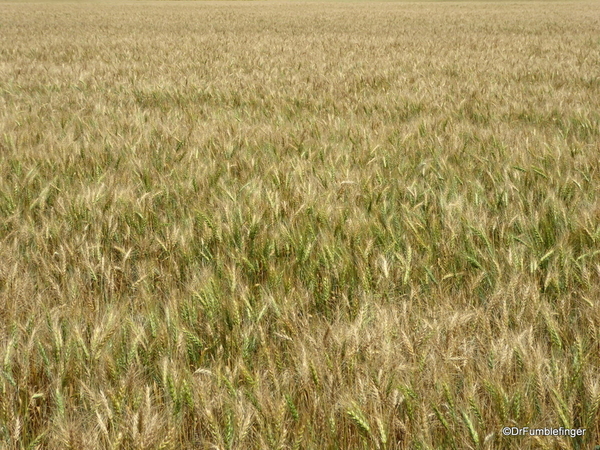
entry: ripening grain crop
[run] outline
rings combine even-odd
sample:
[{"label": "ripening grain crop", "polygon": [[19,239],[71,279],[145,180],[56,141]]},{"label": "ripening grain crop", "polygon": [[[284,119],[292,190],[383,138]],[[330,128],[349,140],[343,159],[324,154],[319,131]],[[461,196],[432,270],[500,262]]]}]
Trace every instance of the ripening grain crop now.
[{"label": "ripening grain crop", "polygon": [[[142,2],[138,3],[0,3],[0,449],[16,449],[591,449],[600,442],[600,3],[396,3]],[[582,437],[504,437],[503,426],[586,428]]]}]

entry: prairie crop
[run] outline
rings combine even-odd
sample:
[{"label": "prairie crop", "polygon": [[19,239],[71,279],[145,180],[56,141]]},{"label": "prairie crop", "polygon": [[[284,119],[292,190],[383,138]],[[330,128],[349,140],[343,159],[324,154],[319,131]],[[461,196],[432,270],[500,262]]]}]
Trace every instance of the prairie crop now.
[{"label": "prairie crop", "polygon": [[[600,442],[600,3],[202,3],[160,3],[0,3],[0,447],[5,449],[589,449]],[[582,437],[504,437],[503,426],[586,428]]]}]

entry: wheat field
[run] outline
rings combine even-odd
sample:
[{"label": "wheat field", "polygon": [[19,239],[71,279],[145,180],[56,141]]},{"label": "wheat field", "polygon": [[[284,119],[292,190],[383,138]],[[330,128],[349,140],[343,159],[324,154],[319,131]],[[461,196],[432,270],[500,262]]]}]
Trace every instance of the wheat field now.
[{"label": "wheat field", "polygon": [[[238,2],[0,3],[0,449],[593,449],[600,439],[600,2],[364,3]],[[502,436],[504,426],[582,428],[586,434],[576,437]]]}]

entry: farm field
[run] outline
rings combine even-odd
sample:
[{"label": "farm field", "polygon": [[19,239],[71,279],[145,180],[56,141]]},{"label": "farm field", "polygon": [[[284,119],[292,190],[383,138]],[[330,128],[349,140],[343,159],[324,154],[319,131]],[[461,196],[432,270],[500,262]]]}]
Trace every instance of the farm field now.
[{"label": "farm field", "polygon": [[[0,449],[593,449],[600,441],[600,2],[339,3],[243,2],[0,3]],[[583,437],[502,436],[506,427],[586,429]]]}]

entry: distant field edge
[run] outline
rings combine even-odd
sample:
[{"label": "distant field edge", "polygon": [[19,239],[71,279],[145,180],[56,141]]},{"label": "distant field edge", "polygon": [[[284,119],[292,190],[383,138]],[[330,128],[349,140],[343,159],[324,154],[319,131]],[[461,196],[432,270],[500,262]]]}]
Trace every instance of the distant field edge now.
[{"label": "distant field edge", "polygon": [[224,4],[229,3],[262,3],[267,4],[288,3],[369,3],[396,3],[411,4],[432,3],[455,4],[510,4],[514,5],[525,4],[599,4],[594,0],[0,0],[0,4],[111,4],[155,4],[176,3],[180,4],[187,3],[201,3],[205,4],[212,3]]}]

